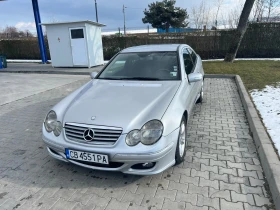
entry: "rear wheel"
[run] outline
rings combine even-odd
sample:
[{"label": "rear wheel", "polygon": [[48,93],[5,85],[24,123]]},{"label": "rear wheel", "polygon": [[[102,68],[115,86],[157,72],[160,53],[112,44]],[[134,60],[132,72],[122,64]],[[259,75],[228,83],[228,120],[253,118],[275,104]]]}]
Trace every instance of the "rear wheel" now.
[{"label": "rear wheel", "polygon": [[184,116],[183,115],[181,122],[179,130],[179,134],[177,144],[175,158],[176,164],[179,164],[183,162],[186,154],[186,138],[187,134],[186,130],[187,122]]}]

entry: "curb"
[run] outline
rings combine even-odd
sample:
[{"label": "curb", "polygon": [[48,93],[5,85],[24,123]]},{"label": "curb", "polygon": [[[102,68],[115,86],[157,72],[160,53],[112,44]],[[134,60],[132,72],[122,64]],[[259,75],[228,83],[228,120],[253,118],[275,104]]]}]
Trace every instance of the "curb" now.
[{"label": "curb", "polygon": [[207,78],[222,78],[233,79],[237,76],[236,75],[230,74],[205,74],[204,77]]},{"label": "curb", "polygon": [[[236,58],[235,61],[280,61],[280,58]],[[224,61],[224,59],[209,59],[205,60],[201,60],[204,62],[219,61]]]},{"label": "curb", "polygon": [[248,93],[239,75],[235,75],[235,80],[243,106],[245,110],[251,132],[253,136],[261,162],[267,181],[269,185],[272,196],[276,209],[280,209],[280,162],[278,157],[276,153],[272,142],[267,134],[265,129],[261,121],[253,103],[250,98]]},{"label": "curb", "polygon": [[254,140],[265,176],[269,186],[276,209],[280,209],[280,161],[276,153],[274,148],[273,143],[269,137],[263,125],[254,105],[250,98],[250,97],[239,75],[228,75],[224,74],[218,75],[211,75],[207,74],[204,78],[223,78],[234,79],[236,83],[243,107],[244,107],[250,130]]}]

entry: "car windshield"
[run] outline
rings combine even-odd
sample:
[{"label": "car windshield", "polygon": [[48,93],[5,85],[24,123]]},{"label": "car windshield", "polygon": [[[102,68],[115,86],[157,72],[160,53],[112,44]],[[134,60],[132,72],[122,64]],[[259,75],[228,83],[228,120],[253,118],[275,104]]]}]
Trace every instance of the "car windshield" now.
[{"label": "car windshield", "polygon": [[140,52],[138,53],[122,53],[116,56],[110,63],[102,72],[97,79],[120,80],[180,80],[180,75],[179,71],[177,53],[175,52]]}]

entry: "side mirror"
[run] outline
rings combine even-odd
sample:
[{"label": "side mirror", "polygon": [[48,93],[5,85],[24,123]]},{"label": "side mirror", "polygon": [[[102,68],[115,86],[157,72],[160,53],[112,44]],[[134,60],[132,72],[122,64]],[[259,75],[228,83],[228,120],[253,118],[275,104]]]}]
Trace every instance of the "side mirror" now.
[{"label": "side mirror", "polygon": [[96,72],[92,72],[90,75],[92,79],[94,79],[98,73]]},{"label": "side mirror", "polygon": [[203,75],[200,73],[192,73],[188,75],[189,82],[192,83],[197,82],[203,80]]}]

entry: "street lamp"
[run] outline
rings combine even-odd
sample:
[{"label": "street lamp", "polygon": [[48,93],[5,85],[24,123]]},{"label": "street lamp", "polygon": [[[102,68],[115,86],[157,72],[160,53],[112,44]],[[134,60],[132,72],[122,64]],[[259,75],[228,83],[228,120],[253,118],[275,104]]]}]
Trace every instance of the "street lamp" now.
[{"label": "street lamp", "polygon": [[123,5],[123,9],[124,19],[124,36],[126,36],[126,21],[125,12],[125,8],[128,8]]},{"label": "street lamp", "polygon": [[97,4],[96,0],[95,1],[95,5],[96,19],[97,24],[98,22],[98,17]]}]

